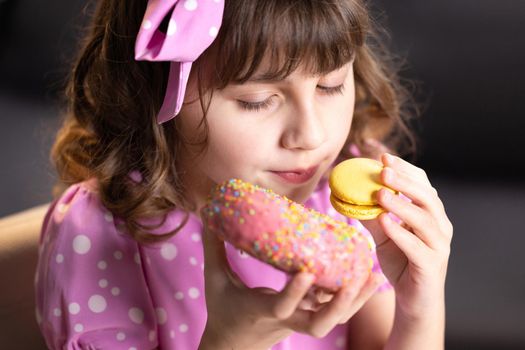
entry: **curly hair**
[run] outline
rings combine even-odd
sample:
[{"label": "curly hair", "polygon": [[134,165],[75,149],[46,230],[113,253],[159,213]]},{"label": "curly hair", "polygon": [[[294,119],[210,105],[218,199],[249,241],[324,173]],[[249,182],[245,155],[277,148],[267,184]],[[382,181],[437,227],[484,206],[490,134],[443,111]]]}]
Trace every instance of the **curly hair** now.
[{"label": "curly hair", "polygon": [[[51,151],[51,158],[60,177],[53,191],[57,197],[70,185],[93,178],[97,179],[101,203],[116,216],[122,218],[130,235],[142,243],[154,242],[171,237],[183,226],[161,235],[153,235],[149,231],[162,225],[169,212],[178,207],[188,212],[196,208],[185,197],[177,155],[186,145],[178,130],[177,117],[159,126],[155,120],[164,98],[170,63],[134,61],[134,44],[147,4],[147,0],[99,0],[69,73],[64,95],[66,106],[63,122]],[[194,63],[190,79],[197,78],[200,102],[204,112],[202,143],[205,150],[207,138],[206,114],[213,90],[225,88],[228,84],[247,81],[267,56],[270,60],[269,78],[285,78],[300,66],[313,74],[323,74],[341,67],[353,59],[356,91],[356,102],[351,131],[340,156],[346,158],[352,157],[348,150],[350,143],[358,147],[365,157],[374,154],[365,141],[373,138],[386,145],[394,154],[414,154],[416,139],[409,127],[409,119],[415,115],[411,111],[411,96],[400,82],[393,58],[382,43],[378,24],[373,22],[366,4],[359,0],[260,0],[256,1],[226,0],[222,26],[215,41]],[[136,170],[142,175],[142,181],[133,181],[129,175]],[[152,218],[157,223],[146,225]]]}]

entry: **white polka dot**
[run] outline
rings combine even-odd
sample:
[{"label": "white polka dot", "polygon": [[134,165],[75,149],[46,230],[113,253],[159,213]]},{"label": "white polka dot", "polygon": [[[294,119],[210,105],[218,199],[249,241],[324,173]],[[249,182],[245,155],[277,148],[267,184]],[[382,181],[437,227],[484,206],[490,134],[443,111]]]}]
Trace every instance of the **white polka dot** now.
[{"label": "white polka dot", "polygon": [[114,296],[118,296],[120,293],[120,289],[118,287],[115,287],[111,288],[111,294]]},{"label": "white polka dot", "polygon": [[113,217],[112,213],[108,212],[106,212],[104,216],[105,220],[108,222],[113,222]]},{"label": "white polka dot", "polygon": [[123,253],[121,251],[117,250],[118,251],[115,251],[113,255],[115,259],[120,260],[123,258]]},{"label": "white polka dot", "polygon": [[84,330],[84,326],[82,324],[78,323],[74,325],[74,328],[75,332],[80,333],[78,332],[82,332]]},{"label": "white polka dot", "polygon": [[191,236],[192,241],[197,242],[201,241],[201,235],[198,233],[193,233]]},{"label": "white polka dot", "polygon": [[209,35],[212,37],[216,37],[218,33],[218,31],[217,27],[213,26],[209,29]]},{"label": "white polka dot", "polygon": [[105,279],[100,279],[98,283],[99,287],[104,288],[106,288],[108,285],[108,281]]},{"label": "white polka dot", "polygon": [[177,292],[174,294],[174,298],[177,300],[181,300],[185,297],[184,296],[183,292],[179,292],[181,291]]},{"label": "white polka dot", "polygon": [[80,305],[78,303],[74,302],[68,305],[68,309],[69,313],[75,315],[79,313],[80,311]]},{"label": "white polka dot", "polygon": [[64,257],[63,254],[57,254],[56,257],[56,262],[60,264],[64,261]]},{"label": "white polka dot", "polygon": [[170,338],[173,338],[171,339],[175,338],[175,332],[172,330],[170,330]]},{"label": "white polka dot", "polygon": [[118,332],[116,336],[116,338],[118,341],[122,341],[125,340],[126,336],[124,332]]},{"label": "white polka dot", "polygon": [[85,235],[77,235],[73,240],[73,249],[77,254],[81,254],[81,255],[85,254],[90,250],[91,246],[91,242],[89,238]]},{"label": "white polka dot", "polygon": [[151,330],[148,335],[148,338],[150,342],[154,342],[156,338],[156,332],[153,330]]},{"label": "white polka dot", "polygon": [[171,19],[170,18],[168,26],[167,33],[168,36],[172,36],[176,33],[177,29],[177,24],[175,20]]},{"label": "white polka dot", "polygon": [[142,324],[144,319],[144,313],[140,308],[134,307],[132,308],[130,308],[128,312],[128,315],[132,322],[136,323],[137,324]]},{"label": "white polka dot", "polygon": [[181,324],[179,327],[179,331],[182,333],[184,333],[188,331],[188,326],[185,324]]},{"label": "white polka dot", "polygon": [[141,259],[139,253],[135,253],[134,256],[134,260],[136,264],[140,265],[141,263]]},{"label": "white polka dot", "polygon": [[197,0],[186,0],[184,4],[185,9],[189,11],[194,11],[197,7],[198,5]]},{"label": "white polka dot", "polygon": [[189,294],[190,298],[195,299],[199,297],[200,293],[198,289],[193,287],[188,290],[188,296]]},{"label": "white polka dot", "polygon": [[162,257],[167,260],[173,260],[177,255],[177,247],[172,243],[164,243],[161,248],[161,250],[160,252]]},{"label": "white polka dot", "polygon": [[150,29],[152,26],[152,22],[149,20],[145,20],[143,24],[143,28],[146,29]]},{"label": "white polka dot", "polygon": [[97,263],[97,267],[101,270],[105,270],[107,267],[107,263],[103,260],[102,260]]},{"label": "white polka dot", "polygon": [[156,310],[157,319],[158,323],[162,325],[166,323],[167,319],[167,314],[164,308],[158,307]]},{"label": "white polka dot", "polygon": [[336,347],[341,348],[343,348],[345,345],[345,341],[346,343],[345,337],[341,336],[337,338],[335,343]]},{"label": "white polka dot", "polygon": [[137,350],[137,348],[135,347],[131,347],[127,350]]},{"label": "white polka dot", "polygon": [[93,295],[89,298],[88,302],[88,306],[91,311],[95,313],[99,313],[103,312],[106,308],[107,307],[107,303],[104,297],[100,295]]},{"label": "white polka dot", "polygon": [[238,253],[240,257],[244,259],[247,258],[248,258],[248,254],[241,250],[239,250]]},{"label": "white polka dot", "polygon": [[198,262],[196,258],[194,257],[190,257],[189,261],[191,265],[195,265],[194,266],[198,264]]},{"label": "white polka dot", "polygon": [[58,212],[62,214],[66,213],[69,207],[70,206],[62,203],[60,203],[57,207]]},{"label": "white polka dot", "polygon": [[54,316],[58,317],[61,316],[61,310],[59,308],[55,308],[53,311]]}]

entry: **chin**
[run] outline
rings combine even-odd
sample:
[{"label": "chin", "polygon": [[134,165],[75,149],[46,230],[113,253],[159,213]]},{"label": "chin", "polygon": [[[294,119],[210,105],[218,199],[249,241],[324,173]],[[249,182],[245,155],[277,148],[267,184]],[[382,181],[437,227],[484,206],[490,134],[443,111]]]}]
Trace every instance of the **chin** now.
[{"label": "chin", "polygon": [[314,184],[309,184],[302,186],[298,188],[289,188],[291,187],[286,188],[282,191],[278,191],[277,189],[272,189],[277,193],[281,195],[285,196],[295,202],[303,204],[305,202],[306,202],[313,192],[316,186],[314,182]]}]

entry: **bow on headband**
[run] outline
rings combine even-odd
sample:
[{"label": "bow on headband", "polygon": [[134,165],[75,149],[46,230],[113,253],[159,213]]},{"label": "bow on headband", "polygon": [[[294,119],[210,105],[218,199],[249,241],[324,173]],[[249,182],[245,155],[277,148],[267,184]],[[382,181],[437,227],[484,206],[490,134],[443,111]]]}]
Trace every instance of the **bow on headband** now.
[{"label": "bow on headband", "polygon": [[[170,61],[170,72],[165,97],[157,119],[159,124],[168,121],[177,115],[181,108],[192,64],[211,44],[217,35],[221,24],[224,6],[224,0],[149,0],[145,14],[135,45],[135,60]],[[159,28],[161,24],[171,12],[166,33],[161,32]]]}]

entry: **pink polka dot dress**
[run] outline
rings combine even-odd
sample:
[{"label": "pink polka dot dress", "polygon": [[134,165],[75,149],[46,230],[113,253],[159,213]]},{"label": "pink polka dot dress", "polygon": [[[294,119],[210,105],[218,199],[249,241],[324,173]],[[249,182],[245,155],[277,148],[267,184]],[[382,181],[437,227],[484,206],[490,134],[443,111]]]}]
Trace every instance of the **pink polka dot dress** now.
[{"label": "pink polka dot dress", "polygon": [[[50,208],[45,218],[40,241],[39,261],[35,278],[36,288],[36,317],[49,349],[109,349],[113,350],[172,349],[197,349],[207,318],[204,290],[202,227],[199,219],[192,214],[183,229],[170,239],[153,245],[144,245],[135,241],[126,233],[121,220],[117,219],[101,205],[94,179],[70,187]],[[288,280],[284,273],[256,260],[227,244],[228,258],[233,269],[249,287],[264,286],[280,290]],[[274,346],[273,350],[343,349],[347,340],[345,326],[338,326],[322,340],[296,333]],[[323,181],[305,204],[340,220],[347,220],[332,209],[329,203],[329,191],[327,183]],[[185,216],[180,210],[174,210],[161,228],[154,232],[165,232],[178,226]],[[358,220],[349,220],[350,224],[365,230]],[[376,258],[374,269],[380,270]],[[387,284],[379,290],[390,288]]]}]

